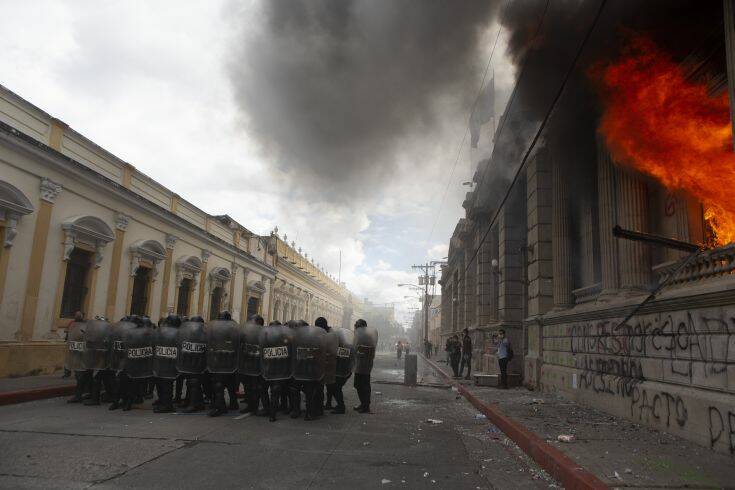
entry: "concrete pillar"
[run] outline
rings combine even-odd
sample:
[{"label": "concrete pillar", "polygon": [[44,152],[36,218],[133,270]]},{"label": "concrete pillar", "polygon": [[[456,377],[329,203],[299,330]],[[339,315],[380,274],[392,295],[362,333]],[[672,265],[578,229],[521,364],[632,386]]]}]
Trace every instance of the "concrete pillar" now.
[{"label": "concrete pillar", "polygon": [[567,308],[573,305],[572,288],[573,288],[571,258],[569,191],[567,177],[564,172],[561,161],[554,161],[552,165],[552,208],[553,212],[552,225],[553,271],[553,298],[554,306],[559,309]]},{"label": "concrete pillar", "polygon": [[[481,327],[488,324],[497,318],[493,307],[495,293],[494,286],[494,273],[491,265],[493,257],[492,236],[491,232],[487,234],[484,242],[480,245],[476,260],[477,262],[477,325]],[[481,232],[484,234],[485,230],[481,228]],[[487,226],[483,219],[483,226]]]},{"label": "concrete pillar", "polygon": [[526,169],[527,230],[528,262],[527,268],[528,274],[528,316],[532,317],[544,314],[553,307],[552,257],[552,178],[551,165],[548,150],[543,147],[529,163]]},{"label": "concrete pillar", "polygon": [[[618,188],[617,203],[618,220],[621,227],[635,231],[649,232],[648,218],[647,187],[645,183],[635,175],[624,170],[618,170],[617,175]],[[649,245],[636,241],[620,239],[618,245],[620,272],[620,287],[627,289],[647,289],[651,282],[651,261]]]},{"label": "concrete pillar", "polygon": [[30,255],[29,266],[21,319],[20,328],[16,335],[18,340],[27,341],[32,339],[35,327],[41,281],[52,213],[55,201],[62,190],[62,186],[46,178],[42,178],[40,184],[40,201],[37,213]]},{"label": "concrete pillar", "polygon": [[465,268],[466,258],[463,252],[462,259],[458,261],[457,279],[457,293],[456,297],[458,305],[457,306],[457,316],[456,331],[461,331],[465,326],[465,301],[466,283]]},{"label": "concrete pillar", "polygon": [[477,312],[477,262],[478,258],[475,254],[475,244],[479,242],[476,238],[475,224],[468,221],[467,225],[472,227],[467,234],[467,241],[465,249],[466,264],[465,305],[465,327],[470,328],[477,326],[476,316]]},{"label": "concrete pillar", "polygon": [[612,293],[619,288],[618,255],[618,242],[612,234],[612,229],[617,223],[616,198],[616,171],[602,137],[598,135],[597,143],[598,165],[598,200],[600,243],[601,271],[602,294]]},{"label": "concrete pillar", "polygon": [[117,317],[116,305],[120,271],[122,264],[122,255],[124,243],[125,232],[129,224],[130,217],[118,212],[115,217],[115,239],[113,243],[113,248],[111,260],[111,268],[109,278],[107,291],[105,315],[111,321]]},{"label": "concrete pillar", "polygon": [[177,240],[177,237],[167,234],[165,238],[166,248],[166,254],[164,266],[163,279],[160,304],[159,309],[159,317],[163,317],[168,314],[169,294],[171,275],[173,251]]},{"label": "concrete pillar", "polygon": [[524,239],[526,231],[519,218],[518,213],[523,213],[523,206],[518,205],[518,200],[511,197],[505,204],[501,210],[498,221],[499,233],[499,244],[498,311],[499,321],[521,322],[523,315],[523,296],[524,292],[523,283],[523,262],[525,253],[522,249],[525,245]]}]

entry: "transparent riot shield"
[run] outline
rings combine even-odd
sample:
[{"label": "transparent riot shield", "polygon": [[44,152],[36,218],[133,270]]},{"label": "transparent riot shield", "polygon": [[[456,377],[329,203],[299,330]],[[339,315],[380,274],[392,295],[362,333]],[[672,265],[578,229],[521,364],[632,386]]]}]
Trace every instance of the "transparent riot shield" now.
[{"label": "transparent riot shield", "polygon": [[286,326],[282,325],[269,325],[261,328],[259,334],[259,344],[261,352],[261,373],[264,379],[270,381],[282,380],[291,378],[293,374],[292,358],[293,348],[293,331]]}]

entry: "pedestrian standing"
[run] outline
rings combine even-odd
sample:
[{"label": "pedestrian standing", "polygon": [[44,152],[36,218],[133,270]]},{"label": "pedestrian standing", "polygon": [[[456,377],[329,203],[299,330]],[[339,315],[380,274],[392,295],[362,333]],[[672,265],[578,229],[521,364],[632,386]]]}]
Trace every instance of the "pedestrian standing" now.
[{"label": "pedestrian standing", "polygon": [[465,364],[467,367],[467,374],[465,379],[469,380],[471,375],[472,347],[472,341],[467,328],[466,327],[463,331],[462,345],[461,350],[461,362],[459,372],[459,376],[461,377],[464,370]]},{"label": "pedestrian standing", "polygon": [[397,353],[397,359],[400,360],[402,355],[402,351],[403,349],[402,344],[399,340],[396,345]]},{"label": "pedestrian standing", "polygon": [[497,351],[497,354],[500,371],[500,383],[499,388],[504,389],[508,389],[507,370],[508,363],[509,363],[513,356],[513,351],[509,340],[507,339],[505,330],[500,329],[498,334],[499,340]]}]

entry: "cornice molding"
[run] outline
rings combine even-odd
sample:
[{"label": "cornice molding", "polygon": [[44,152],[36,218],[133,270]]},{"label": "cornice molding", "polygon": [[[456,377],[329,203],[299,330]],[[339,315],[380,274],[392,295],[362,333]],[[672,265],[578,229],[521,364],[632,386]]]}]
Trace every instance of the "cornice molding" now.
[{"label": "cornice molding", "polygon": [[78,179],[88,185],[102,190],[113,197],[118,199],[183,232],[194,236],[228,254],[233,255],[247,266],[251,270],[270,277],[274,277],[276,273],[276,268],[258,260],[251,254],[239,249],[223,240],[189,222],[183,218],[141,196],[75,160],[53,149],[5,123],[0,121],[0,140],[54,168],[60,172]]}]

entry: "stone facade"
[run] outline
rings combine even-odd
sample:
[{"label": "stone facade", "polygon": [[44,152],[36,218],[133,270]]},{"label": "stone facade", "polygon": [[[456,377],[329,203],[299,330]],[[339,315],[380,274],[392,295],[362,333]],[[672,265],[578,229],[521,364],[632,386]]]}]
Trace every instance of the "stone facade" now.
[{"label": "stone facade", "polygon": [[[506,146],[478,165],[474,188],[464,200],[465,217],[458,222],[450,241],[448,265],[442,269],[442,339],[467,327],[475,340],[475,370],[496,373],[495,335],[503,327],[514,346],[515,357],[509,369],[522,375],[523,383],[530,388],[560,393],[576,401],[697,442],[721,452],[735,455],[735,244],[699,252],[695,257],[681,251],[615,237],[612,232],[614,226],[694,243],[710,242],[701,203],[681,191],[674,192],[614,161],[593,127],[570,138],[551,122],[511,187],[510,177],[521,161],[508,161],[508,155],[523,155],[508,150],[512,136],[496,135],[496,147]],[[721,74],[709,77],[713,94],[726,90]],[[647,301],[649,293],[664,283],[653,300]],[[727,79],[735,79],[731,65]]]}]

